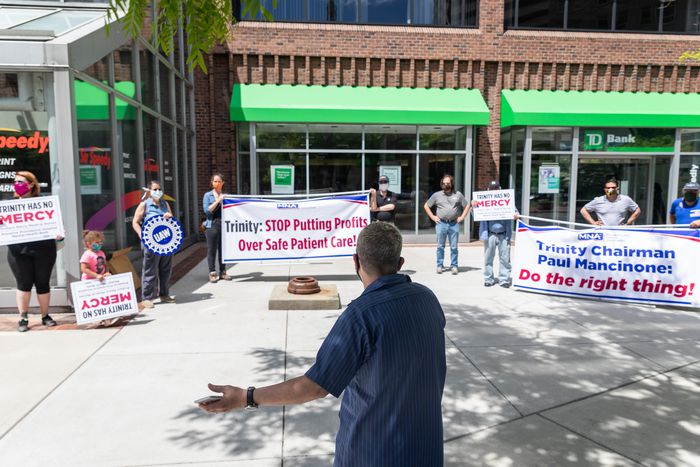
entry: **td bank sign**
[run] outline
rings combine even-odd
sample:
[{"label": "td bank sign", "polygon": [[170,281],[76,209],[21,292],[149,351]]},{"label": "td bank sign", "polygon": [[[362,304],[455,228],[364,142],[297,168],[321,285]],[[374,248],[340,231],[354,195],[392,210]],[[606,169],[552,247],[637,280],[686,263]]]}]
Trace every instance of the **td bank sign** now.
[{"label": "td bank sign", "polygon": [[599,129],[591,130],[582,130],[581,147],[582,151],[641,152],[673,152],[674,137],[673,130],[663,129],[632,129],[612,128],[609,130],[603,130]]}]

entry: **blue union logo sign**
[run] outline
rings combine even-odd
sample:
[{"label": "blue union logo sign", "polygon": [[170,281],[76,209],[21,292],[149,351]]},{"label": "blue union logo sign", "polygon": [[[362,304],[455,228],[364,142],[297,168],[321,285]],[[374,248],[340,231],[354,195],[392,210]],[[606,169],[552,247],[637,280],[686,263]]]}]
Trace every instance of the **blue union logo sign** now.
[{"label": "blue union logo sign", "polygon": [[142,234],[141,238],[144,246],[149,252],[161,256],[167,256],[176,252],[180,247],[182,243],[184,235],[182,226],[176,219],[172,218],[166,219],[162,216],[156,216],[147,220],[142,227]]}]

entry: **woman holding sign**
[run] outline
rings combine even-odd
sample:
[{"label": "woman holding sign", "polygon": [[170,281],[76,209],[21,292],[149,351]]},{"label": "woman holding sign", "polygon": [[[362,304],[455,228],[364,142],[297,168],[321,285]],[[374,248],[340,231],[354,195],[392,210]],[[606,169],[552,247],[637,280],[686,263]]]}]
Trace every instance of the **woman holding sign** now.
[{"label": "woman holding sign", "polygon": [[[35,286],[39,305],[42,317],[42,324],[46,326],[55,326],[56,322],[48,314],[50,299],[50,280],[56,259],[56,240],[51,239],[8,245],[7,259],[11,270],[16,280],[17,285],[16,300],[20,317],[18,331],[25,332],[29,330],[28,312],[31,298],[31,290]],[[20,171],[15,174],[14,184],[15,198],[24,198],[38,197],[40,192],[39,182],[33,173],[25,171]]]}]

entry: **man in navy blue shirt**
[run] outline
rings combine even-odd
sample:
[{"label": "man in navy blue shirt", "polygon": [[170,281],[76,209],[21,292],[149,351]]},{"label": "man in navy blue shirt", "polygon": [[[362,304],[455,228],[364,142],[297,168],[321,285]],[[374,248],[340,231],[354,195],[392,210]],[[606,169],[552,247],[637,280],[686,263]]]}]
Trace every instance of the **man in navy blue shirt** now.
[{"label": "man in navy blue shirt", "polygon": [[304,375],[272,386],[243,389],[239,387],[208,385],[212,391],[222,393],[222,399],[198,405],[207,412],[224,412],[241,408],[254,408],[260,405],[285,405],[306,402],[324,397],[329,393],[337,397],[344,393],[340,411],[340,425],[336,439],[335,466],[402,466],[406,465],[439,466],[443,465],[443,436],[441,404],[446,372],[444,330],[445,318],[438,300],[428,288],[412,282],[408,276],[397,273],[404,261],[401,255],[402,239],[397,227],[385,222],[375,222],[364,228],[359,235],[354,259],[356,271],[366,289],[361,296],[351,303],[338,319],[321,346],[314,364]]}]

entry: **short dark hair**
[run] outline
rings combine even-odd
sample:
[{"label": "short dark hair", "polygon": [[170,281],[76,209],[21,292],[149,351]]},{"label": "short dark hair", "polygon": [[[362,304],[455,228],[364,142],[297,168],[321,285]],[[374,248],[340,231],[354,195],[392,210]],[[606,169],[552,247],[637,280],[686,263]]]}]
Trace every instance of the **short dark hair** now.
[{"label": "short dark hair", "polygon": [[616,186],[616,188],[619,188],[619,184],[618,180],[614,177],[610,177],[612,178],[608,178],[605,182],[604,185],[606,185],[609,183],[614,183]]},{"label": "short dark hair", "polygon": [[220,178],[223,183],[224,181],[223,175],[219,172],[216,172],[212,174],[210,181],[214,181],[214,178],[218,177],[219,178]]},{"label": "short dark hair", "polygon": [[440,181],[442,184],[442,182],[445,178],[449,178],[450,180],[451,186],[454,188],[455,185],[453,176],[449,174],[445,174],[441,177]]},{"label": "short dark hair", "polygon": [[162,185],[160,181],[154,179],[149,182],[148,187],[149,189],[152,188],[153,184],[156,184],[162,187]]},{"label": "short dark hair", "polygon": [[398,229],[392,224],[387,222],[376,221],[363,228],[358,237],[356,251],[360,262],[364,270],[371,274],[387,275],[396,273],[399,268],[399,262],[401,257],[402,243],[402,236]]}]

